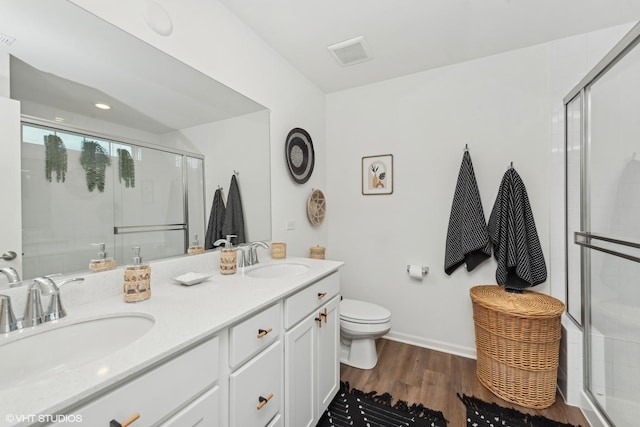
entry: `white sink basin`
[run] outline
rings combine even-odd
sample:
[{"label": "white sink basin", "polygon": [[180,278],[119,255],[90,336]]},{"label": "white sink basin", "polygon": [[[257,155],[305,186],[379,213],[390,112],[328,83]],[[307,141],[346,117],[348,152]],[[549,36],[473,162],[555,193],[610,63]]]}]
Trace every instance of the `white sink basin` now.
[{"label": "white sink basin", "polygon": [[[126,346],[146,334],[154,326],[154,319],[149,316],[131,314],[97,318],[64,324],[60,326],[45,324],[38,326],[31,330],[24,330],[8,334],[5,339],[0,339],[0,389],[12,388],[25,383],[32,383],[76,367],[82,364],[100,359]],[[42,328],[41,332],[29,333],[38,329]],[[22,338],[23,333],[29,334]]]},{"label": "white sink basin", "polygon": [[308,265],[297,263],[278,263],[276,264],[270,264],[259,266],[245,273],[245,275],[250,277],[267,279],[274,278],[280,278],[305,274],[309,269]]}]

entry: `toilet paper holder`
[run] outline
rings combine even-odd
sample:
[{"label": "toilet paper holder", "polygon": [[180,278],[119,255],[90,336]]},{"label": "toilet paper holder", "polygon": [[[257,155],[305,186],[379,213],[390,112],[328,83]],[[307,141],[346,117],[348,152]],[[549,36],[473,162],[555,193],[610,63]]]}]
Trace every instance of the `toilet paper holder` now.
[{"label": "toilet paper holder", "polygon": [[[428,275],[429,273],[429,267],[425,266],[421,266],[422,276]],[[407,265],[406,268],[407,273],[411,273],[410,272],[412,265]]]}]

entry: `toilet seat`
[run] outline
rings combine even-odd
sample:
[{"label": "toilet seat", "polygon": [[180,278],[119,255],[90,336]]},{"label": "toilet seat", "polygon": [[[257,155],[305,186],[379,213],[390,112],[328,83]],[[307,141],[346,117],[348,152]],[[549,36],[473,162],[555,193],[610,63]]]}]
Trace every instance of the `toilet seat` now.
[{"label": "toilet seat", "polygon": [[391,312],[387,309],[375,304],[363,301],[347,299],[343,299],[340,303],[340,317],[341,321],[360,324],[380,324],[390,322]]}]

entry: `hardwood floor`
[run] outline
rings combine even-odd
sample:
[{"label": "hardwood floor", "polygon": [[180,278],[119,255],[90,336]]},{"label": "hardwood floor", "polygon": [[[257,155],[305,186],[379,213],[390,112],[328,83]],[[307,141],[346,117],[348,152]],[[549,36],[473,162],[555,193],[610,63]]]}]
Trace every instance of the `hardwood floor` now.
[{"label": "hardwood floor", "polygon": [[526,413],[542,415],[551,419],[585,427],[589,425],[579,408],[566,405],[559,394],[553,406],[543,410],[532,410],[515,405],[498,398],[479,382],[476,375],[476,360],[384,339],[378,339],[377,344],[379,358],[377,366],[370,370],[362,370],[341,364],[341,380],[349,382],[350,386],[365,391],[389,392],[393,397],[393,404],[397,400],[403,400],[409,403],[421,403],[430,409],[441,411],[449,422],[448,427],[466,427],[466,417],[464,404],[457,398],[456,393],[471,395],[488,402],[493,402],[505,407],[510,407]]}]

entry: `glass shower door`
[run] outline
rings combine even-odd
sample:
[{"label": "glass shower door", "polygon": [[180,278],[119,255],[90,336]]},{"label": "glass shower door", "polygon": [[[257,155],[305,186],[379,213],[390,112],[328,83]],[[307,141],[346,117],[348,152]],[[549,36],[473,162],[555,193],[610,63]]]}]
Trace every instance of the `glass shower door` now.
[{"label": "glass shower door", "polygon": [[583,167],[582,232],[576,233],[576,242],[583,247],[582,257],[585,310],[585,384],[587,392],[614,426],[637,426],[637,414],[640,410],[640,161],[636,157],[640,150],[640,51],[636,48],[617,61],[585,89],[588,108],[586,135],[583,146]]},{"label": "glass shower door", "polygon": [[589,277],[590,283],[588,322],[586,347],[588,362],[586,387],[592,398],[597,402],[613,425],[620,427],[635,427],[637,423],[637,414],[640,409],[640,309],[637,286],[640,275],[640,243],[613,243],[596,236],[586,234],[578,236],[578,241],[588,249],[590,261]]},{"label": "glass shower door", "polygon": [[140,246],[143,260],[163,258],[184,254],[186,250],[188,229],[185,205],[185,187],[183,179],[184,171],[183,165],[185,156],[152,148],[122,144],[114,144],[113,150],[126,150],[133,160],[135,175],[134,185],[126,186],[124,182],[117,182],[121,179],[116,172],[114,179],[118,185],[114,185],[114,209],[116,244],[116,260],[119,265],[130,263],[132,255],[131,247]]}]

